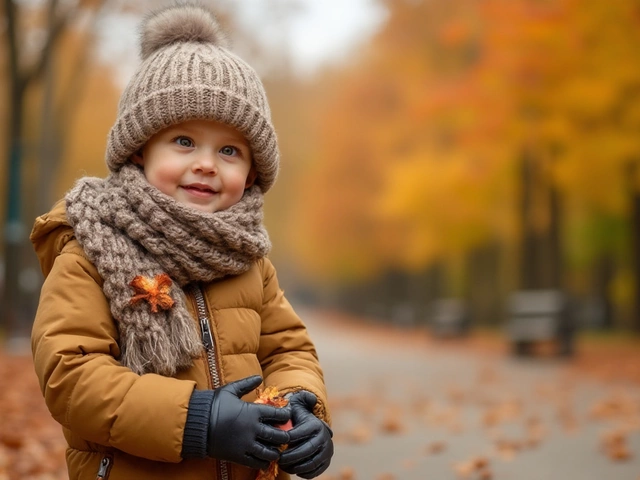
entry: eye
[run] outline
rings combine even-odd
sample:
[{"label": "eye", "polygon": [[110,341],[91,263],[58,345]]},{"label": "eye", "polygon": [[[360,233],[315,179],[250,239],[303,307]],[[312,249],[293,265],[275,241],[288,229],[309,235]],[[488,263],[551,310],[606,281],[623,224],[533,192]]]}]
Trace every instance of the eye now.
[{"label": "eye", "polygon": [[232,156],[237,155],[238,151],[235,147],[231,146],[225,146],[220,149],[220,153],[226,156]]},{"label": "eye", "polygon": [[188,137],[184,136],[179,136],[174,139],[174,143],[175,141],[179,146],[188,148],[192,148],[194,146],[194,142]]}]

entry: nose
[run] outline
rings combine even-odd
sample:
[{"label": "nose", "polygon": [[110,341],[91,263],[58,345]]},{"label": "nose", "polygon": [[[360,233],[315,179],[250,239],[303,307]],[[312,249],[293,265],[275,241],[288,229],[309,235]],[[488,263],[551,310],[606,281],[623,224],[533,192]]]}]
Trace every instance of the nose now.
[{"label": "nose", "polygon": [[196,173],[202,173],[208,175],[213,175],[217,174],[217,165],[215,155],[206,152],[202,152],[195,157],[192,166],[192,171]]}]

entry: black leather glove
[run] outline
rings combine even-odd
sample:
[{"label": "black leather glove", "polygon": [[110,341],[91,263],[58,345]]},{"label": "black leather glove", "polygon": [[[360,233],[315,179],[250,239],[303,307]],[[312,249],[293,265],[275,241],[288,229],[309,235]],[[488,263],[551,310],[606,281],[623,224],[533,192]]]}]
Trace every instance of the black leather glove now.
[{"label": "black leather glove", "polygon": [[290,474],[295,474],[305,479],[311,479],[323,473],[328,467],[334,451],[332,439],[333,432],[326,423],[315,416],[312,411],[317,401],[315,394],[302,390],[293,394],[289,400],[291,412],[293,427],[288,433],[290,438],[288,447],[282,454],[278,462],[282,470]]},{"label": "black leather glove", "polygon": [[286,423],[291,417],[290,407],[278,408],[271,406],[246,402],[240,398],[260,385],[262,378],[257,375],[230,383],[214,390],[213,400],[208,430],[207,451],[211,457],[236,463],[252,468],[259,469],[266,469],[270,462],[278,459],[280,455],[279,447],[289,442],[289,434],[273,426]]}]

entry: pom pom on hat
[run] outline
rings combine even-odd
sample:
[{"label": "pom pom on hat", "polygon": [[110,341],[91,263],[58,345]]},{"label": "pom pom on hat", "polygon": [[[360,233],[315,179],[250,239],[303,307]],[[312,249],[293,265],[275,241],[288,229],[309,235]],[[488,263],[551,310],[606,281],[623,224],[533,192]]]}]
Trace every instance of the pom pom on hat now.
[{"label": "pom pom on hat", "polygon": [[228,47],[228,41],[215,16],[211,11],[194,4],[186,4],[169,7],[149,15],[141,24],[140,33],[141,56],[143,60],[159,49],[177,42],[185,42],[208,43],[224,48]]}]

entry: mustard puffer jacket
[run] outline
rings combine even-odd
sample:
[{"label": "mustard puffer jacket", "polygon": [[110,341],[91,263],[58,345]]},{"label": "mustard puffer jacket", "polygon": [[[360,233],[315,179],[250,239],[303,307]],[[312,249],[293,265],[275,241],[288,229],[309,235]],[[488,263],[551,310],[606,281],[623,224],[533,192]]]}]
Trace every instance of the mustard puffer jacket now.
[{"label": "mustard puffer jacket", "polygon": [[[265,385],[275,385],[283,394],[301,389],[314,393],[319,398],[314,413],[330,424],[324,379],[315,348],[303,323],[293,310],[279,287],[274,267],[267,258],[256,262],[246,273],[204,285],[201,289],[211,322],[214,346],[213,354],[202,356],[188,369],[171,378],[153,374],[138,375],[119,363],[118,332],[102,289],[103,280],[76,240],[66,219],[63,201],[59,203],[51,211],[36,220],[31,236],[45,279],[32,332],[32,347],[35,370],[47,405],[54,419],[61,424],[68,444],[66,456],[70,480],[109,479],[254,480],[257,472],[246,467],[210,459],[181,459],[181,452],[189,402],[193,389],[213,389],[215,381],[224,384],[255,374],[262,375]],[[187,292],[187,302],[196,324],[196,302],[192,293]],[[212,361],[219,377],[214,379],[209,368]],[[243,398],[248,401],[256,399],[253,393]],[[290,478],[281,472],[279,479]]]}]

